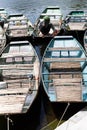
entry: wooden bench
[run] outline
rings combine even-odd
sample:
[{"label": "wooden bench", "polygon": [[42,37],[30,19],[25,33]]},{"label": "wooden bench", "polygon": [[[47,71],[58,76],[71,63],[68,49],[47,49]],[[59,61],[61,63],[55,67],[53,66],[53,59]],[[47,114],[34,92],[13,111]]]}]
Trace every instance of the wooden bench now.
[{"label": "wooden bench", "polygon": [[69,57],[71,58],[45,58],[44,57],[43,62],[49,62],[47,63],[52,62],[81,62],[86,61],[86,58],[73,58]]},{"label": "wooden bench", "polygon": [[71,79],[67,78],[69,79],[53,79],[53,85],[55,88],[55,90],[57,101],[82,101],[82,84],[81,80],[83,79],[79,78],[73,78]]},{"label": "wooden bench", "polygon": [[76,85],[78,86],[79,84],[81,87],[82,83],[82,78],[71,78],[69,79],[65,78],[67,79],[63,78],[65,79],[62,78],[60,79],[53,79],[53,83],[55,86],[59,86],[63,85],[68,86],[73,85],[77,86]]},{"label": "wooden bench", "polygon": [[33,64],[8,64],[6,65],[0,65],[0,70],[8,70],[12,69],[13,71],[13,69],[26,70],[32,70],[33,68]]},{"label": "wooden bench", "polygon": [[19,57],[34,57],[35,56],[33,52],[26,52],[28,53],[24,52],[21,52],[17,53],[3,53],[1,57],[2,58],[6,58]]},{"label": "wooden bench", "polygon": [[8,113],[6,114],[11,113],[9,114],[14,113],[21,113],[22,111],[23,105],[25,101],[26,95],[7,95],[3,96],[0,96],[0,102],[1,100],[0,105],[0,112],[1,114],[5,114]]},{"label": "wooden bench", "polygon": [[71,51],[75,51],[82,50],[78,47],[55,47],[53,48],[51,47],[47,49],[50,51],[69,51],[67,50]]},{"label": "wooden bench", "polygon": [[9,95],[20,95],[24,94],[24,95],[28,93],[28,89],[30,89],[28,87],[22,88],[18,87],[20,88],[10,88],[4,89],[0,89],[0,96]]},{"label": "wooden bench", "polygon": [[76,68],[80,68],[81,70],[81,66],[79,62],[75,62],[71,61],[73,62],[63,62],[65,63],[61,62],[55,62],[50,64],[50,69],[65,69],[74,68],[72,69]]}]

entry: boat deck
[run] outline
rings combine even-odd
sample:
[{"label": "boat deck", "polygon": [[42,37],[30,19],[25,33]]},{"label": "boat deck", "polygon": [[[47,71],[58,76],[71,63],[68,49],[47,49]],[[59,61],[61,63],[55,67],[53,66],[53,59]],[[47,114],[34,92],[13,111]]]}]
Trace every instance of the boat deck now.
[{"label": "boat deck", "polygon": [[[33,83],[30,81],[28,75],[32,73],[33,69],[33,68],[32,64],[31,66],[25,65],[24,66],[19,64],[20,65],[15,65],[9,66],[11,65],[0,66],[0,69],[2,70],[3,80],[5,81],[0,83],[5,85],[2,86],[4,87],[0,89],[0,100],[1,98],[0,107],[0,114],[5,114],[5,112],[8,113],[12,114],[15,113],[21,113],[23,108],[24,103],[27,95],[29,91],[29,89],[34,89],[33,86],[35,84],[35,80],[33,80]],[[25,73],[29,72],[28,73],[28,74]]]},{"label": "boat deck", "polygon": [[[24,112],[26,107],[25,101],[28,95],[29,99],[27,100],[29,101],[28,104],[28,106],[30,102],[31,103],[34,97],[33,94],[34,93],[33,90],[36,91],[37,91],[35,86],[36,84],[35,77],[33,77],[32,81],[30,76],[33,75],[34,65],[33,63],[27,64],[26,63],[22,64],[18,63],[20,64],[13,64],[9,63],[11,64],[1,65],[0,66],[1,75],[0,75],[2,80],[0,82],[0,97],[1,101],[0,106],[0,114],[15,114]],[[14,55],[2,55],[3,58],[7,58],[8,59],[7,57],[11,58],[12,57],[16,58],[15,57]],[[32,55],[29,60],[32,61],[31,57],[33,57]],[[23,53],[22,57],[24,55]],[[25,58],[27,56],[26,54]],[[32,100],[31,98],[32,96]]]},{"label": "boat deck", "polygon": [[81,94],[82,96],[81,92],[82,94],[82,82],[81,67],[79,62],[68,62],[64,63],[66,62],[62,63],[64,62],[57,63],[59,62],[54,62],[50,64],[50,72],[49,79],[52,80],[52,83],[49,83],[49,91],[52,91],[52,86],[55,86],[53,90],[54,92],[55,90],[56,96],[56,100],[59,101],[81,101],[82,99]]}]

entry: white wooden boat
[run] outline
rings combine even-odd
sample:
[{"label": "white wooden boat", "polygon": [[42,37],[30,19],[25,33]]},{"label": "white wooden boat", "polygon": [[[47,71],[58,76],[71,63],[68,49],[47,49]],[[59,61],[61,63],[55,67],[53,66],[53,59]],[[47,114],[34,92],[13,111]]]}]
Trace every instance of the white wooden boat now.
[{"label": "white wooden boat", "polygon": [[34,49],[31,44],[27,41],[14,41],[16,42],[11,42],[7,45],[2,54],[0,58],[0,115],[6,115],[17,114],[26,113],[31,106],[37,95],[39,86],[40,79],[39,72],[39,60],[35,50]]},{"label": "white wooden boat", "polygon": [[64,29],[67,31],[85,31],[87,28],[87,15],[85,11],[79,10],[73,10],[75,11],[71,11],[68,15],[67,14],[64,20]]},{"label": "white wooden boat", "polygon": [[3,28],[0,26],[0,55],[3,50],[6,44],[6,36]]},{"label": "white wooden boat", "polygon": [[33,32],[33,28],[32,24],[29,19],[22,14],[12,14],[14,15],[9,15],[8,20],[8,24],[7,33],[8,37],[12,38],[13,36],[13,38],[18,37],[26,37],[31,36],[32,32]]},{"label": "white wooden boat", "polygon": [[87,128],[87,121],[86,123],[87,119],[87,107],[84,108],[75,114],[66,121],[59,126],[56,127],[55,130],[86,130]]},{"label": "white wooden boat", "polygon": [[84,50],[80,43],[74,38],[71,36],[56,36],[51,40],[44,53],[42,60],[41,70],[43,86],[45,91],[51,102],[86,102],[87,100],[87,66],[86,64],[87,58]]},{"label": "white wooden boat", "polygon": [[[33,34],[35,37],[41,37],[39,35],[40,31],[39,30],[39,26],[40,22],[42,22],[43,21],[45,16],[49,16],[50,18],[50,24],[51,22],[54,26],[57,31],[58,29],[58,33],[56,35],[60,32],[61,28],[63,15],[62,14],[60,7],[56,6],[48,6],[41,14],[37,20],[35,24],[35,26]],[[52,28],[49,33],[52,34],[53,32]],[[46,36],[49,37],[51,36]]]}]

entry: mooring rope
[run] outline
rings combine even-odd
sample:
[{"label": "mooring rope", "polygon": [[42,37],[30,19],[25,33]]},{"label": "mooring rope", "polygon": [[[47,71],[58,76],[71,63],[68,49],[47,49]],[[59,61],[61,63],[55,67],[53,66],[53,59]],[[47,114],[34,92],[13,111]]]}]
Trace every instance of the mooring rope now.
[{"label": "mooring rope", "polygon": [[58,123],[57,128],[59,126],[66,112],[70,105],[69,101],[60,119]]}]

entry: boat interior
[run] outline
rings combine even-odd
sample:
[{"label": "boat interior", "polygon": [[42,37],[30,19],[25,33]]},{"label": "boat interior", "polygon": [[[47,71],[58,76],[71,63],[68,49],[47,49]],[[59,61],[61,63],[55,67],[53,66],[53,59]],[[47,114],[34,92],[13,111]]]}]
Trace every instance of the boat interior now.
[{"label": "boat interior", "polygon": [[[24,41],[25,43],[23,46],[23,42],[22,42],[18,44],[18,42],[12,42],[8,45],[7,49],[3,52],[0,58],[0,101],[1,99],[0,108],[0,114],[4,114],[8,113],[13,114],[22,113],[26,112],[35,97],[35,95],[37,92],[38,88],[35,87],[39,86],[39,81],[37,80],[36,82],[35,77],[34,71],[35,66],[35,62],[37,61],[39,62],[31,45],[29,45],[29,43]],[[27,99],[28,96],[28,102],[26,101]]]},{"label": "boat interior", "polygon": [[[77,45],[75,40],[71,38],[72,39],[58,39],[58,43],[56,38],[55,37],[56,40],[53,40],[53,45],[48,45],[48,46],[43,59],[43,65],[42,73],[44,85],[47,92],[50,98],[50,100],[57,101],[65,101],[74,102],[72,101],[80,102],[86,100],[84,95],[86,94],[85,92],[87,84],[87,80],[86,79],[87,75],[86,70],[87,70],[86,63],[86,57],[84,53],[80,47]],[[75,44],[72,43],[75,42]],[[68,43],[69,41],[69,45]]]}]

